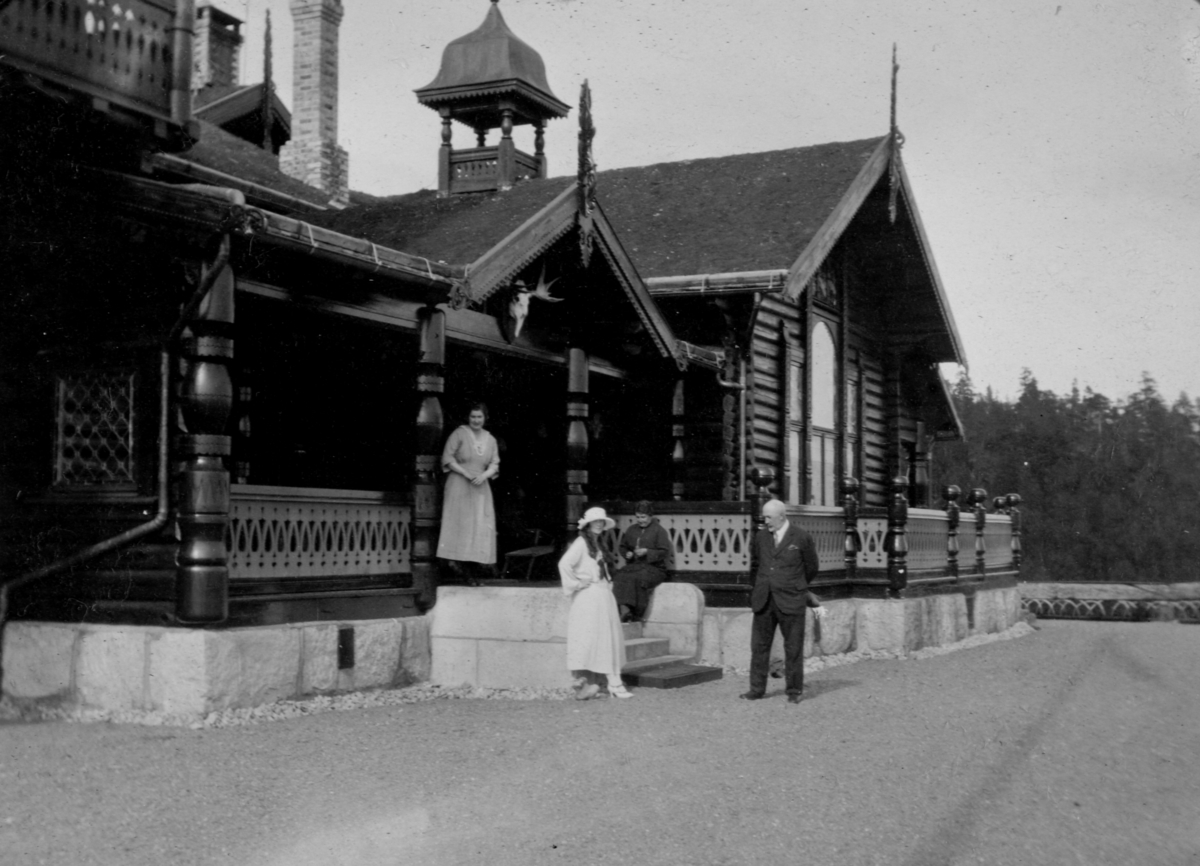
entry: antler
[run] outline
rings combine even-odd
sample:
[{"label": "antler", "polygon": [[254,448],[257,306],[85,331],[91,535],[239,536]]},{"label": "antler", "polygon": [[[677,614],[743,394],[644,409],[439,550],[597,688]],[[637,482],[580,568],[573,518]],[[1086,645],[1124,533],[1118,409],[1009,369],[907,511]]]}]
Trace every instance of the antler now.
[{"label": "antler", "polygon": [[545,283],[545,267],[544,265],[537,285],[533,292],[533,296],[545,301],[558,302],[565,299],[550,296],[549,291],[550,286],[559,279],[557,278],[553,279]]}]

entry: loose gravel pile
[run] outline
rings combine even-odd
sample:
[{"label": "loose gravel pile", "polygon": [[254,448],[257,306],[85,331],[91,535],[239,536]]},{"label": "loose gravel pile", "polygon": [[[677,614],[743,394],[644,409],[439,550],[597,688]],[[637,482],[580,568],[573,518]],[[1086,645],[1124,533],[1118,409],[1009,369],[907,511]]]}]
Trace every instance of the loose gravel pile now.
[{"label": "loose gravel pile", "polygon": [[[575,693],[569,689],[533,688],[483,688],[468,686],[446,687],[427,683],[404,688],[365,691],[284,701],[252,708],[239,708],[210,713],[202,718],[160,712],[88,710],[40,705],[22,706],[5,696],[0,698],[0,721],[54,721],[187,727],[192,729],[221,728],[283,720],[324,713],[441,700],[468,700],[559,701],[572,699]],[[1021,622],[1004,632],[974,636],[950,645],[926,648],[909,653],[898,651],[861,651],[811,658],[805,661],[805,673],[812,673],[865,660],[920,660],[990,643],[1018,638],[1035,631],[1028,622]],[[749,668],[727,665],[724,670],[735,675],[746,675]],[[772,670],[772,676],[779,676],[780,670]]]}]

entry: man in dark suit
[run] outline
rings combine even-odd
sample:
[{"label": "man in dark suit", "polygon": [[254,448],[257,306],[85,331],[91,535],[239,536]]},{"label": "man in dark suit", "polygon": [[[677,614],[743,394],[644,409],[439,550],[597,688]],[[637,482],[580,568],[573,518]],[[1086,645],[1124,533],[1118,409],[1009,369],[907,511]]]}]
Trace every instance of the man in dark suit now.
[{"label": "man in dark suit", "polygon": [[818,618],[825,613],[807,587],[819,571],[819,563],[814,541],[810,535],[788,521],[784,503],[773,499],[763,505],[762,512],[767,528],[758,532],[754,540],[757,565],[754,585],[751,594],[751,607],[754,612],[751,641],[750,690],[740,696],[744,699],[755,700],[764,697],[768,676],[769,656],[777,626],[783,634],[786,690],[789,703],[800,703],[803,686],[803,650],[806,608],[812,605]]}]

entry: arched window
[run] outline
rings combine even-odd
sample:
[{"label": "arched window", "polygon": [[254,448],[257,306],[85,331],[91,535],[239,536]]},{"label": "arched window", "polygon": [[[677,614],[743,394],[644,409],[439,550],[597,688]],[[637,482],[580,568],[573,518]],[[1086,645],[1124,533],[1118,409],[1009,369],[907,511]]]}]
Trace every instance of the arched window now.
[{"label": "arched window", "polygon": [[836,468],[837,436],[838,365],[833,337],[827,323],[820,321],[813,327],[810,344],[811,364],[811,416],[810,459],[812,486],[809,502],[816,505],[837,505]]}]

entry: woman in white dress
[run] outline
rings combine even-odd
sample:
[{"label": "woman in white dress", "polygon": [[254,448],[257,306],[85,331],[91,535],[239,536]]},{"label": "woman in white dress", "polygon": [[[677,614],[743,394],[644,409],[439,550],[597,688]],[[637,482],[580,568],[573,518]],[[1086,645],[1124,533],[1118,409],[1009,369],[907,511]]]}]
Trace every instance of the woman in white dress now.
[{"label": "woman in white dress", "polygon": [[468,582],[475,586],[478,582],[480,572],[496,563],[496,516],[489,481],[499,473],[499,455],[496,440],[484,427],[487,417],[485,404],[477,403],[470,407],[467,424],[457,427],[447,440],[441,459],[443,471],[447,473],[442,512],[442,520],[436,556],[449,561],[468,564]]},{"label": "woman in white dress", "polygon": [[600,541],[600,534],[614,527],[615,523],[602,508],[594,507],[587,510],[579,522],[580,533],[559,561],[559,569],[564,593],[571,597],[567,627],[567,665],[575,679],[576,697],[582,701],[595,696],[601,691],[597,683],[589,681],[589,674],[605,676],[609,695],[619,698],[633,697],[622,684],[621,669],[625,662],[623,630],[612,588],[609,562]]}]

